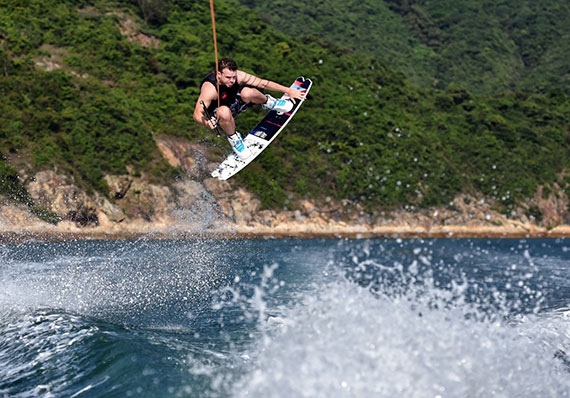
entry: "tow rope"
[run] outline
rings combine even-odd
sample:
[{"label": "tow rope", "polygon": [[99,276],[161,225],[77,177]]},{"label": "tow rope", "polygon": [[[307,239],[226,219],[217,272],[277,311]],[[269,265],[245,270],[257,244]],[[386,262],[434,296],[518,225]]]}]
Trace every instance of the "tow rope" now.
[{"label": "tow rope", "polygon": [[215,60],[216,76],[216,80],[217,88],[216,86],[218,97],[218,109],[220,106],[219,83],[218,72],[219,74],[218,65],[218,52],[217,45],[216,30],[215,19],[214,4],[213,0],[210,0],[210,7],[212,23],[213,37],[214,46]]}]

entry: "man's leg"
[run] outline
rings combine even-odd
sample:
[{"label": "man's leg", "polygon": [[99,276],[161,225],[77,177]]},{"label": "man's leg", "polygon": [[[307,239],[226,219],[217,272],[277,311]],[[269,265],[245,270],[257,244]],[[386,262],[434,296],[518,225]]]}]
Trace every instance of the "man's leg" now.
[{"label": "man's leg", "polygon": [[244,102],[248,103],[261,104],[265,109],[274,110],[278,112],[289,112],[293,107],[293,102],[289,100],[276,99],[269,95],[265,95],[258,90],[253,88],[245,87],[241,91],[241,97]]},{"label": "man's leg", "polygon": [[235,133],[235,121],[233,117],[232,113],[229,107],[225,106],[220,106],[217,110],[216,115],[218,119],[219,124],[227,135],[230,136]]},{"label": "man's leg", "polygon": [[240,92],[241,99],[246,103],[262,104],[266,102],[267,101],[267,97],[262,93],[258,90],[253,88],[248,87],[244,87]]},{"label": "man's leg", "polygon": [[221,126],[225,133],[229,143],[233,150],[239,158],[244,159],[248,158],[251,154],[250,150],[246,147],[244,143],[241,135],[236,131],[235,126],[235,121],[230,108],[226,106],[222,106],[217,109],[216,117],[217,116],[219,125]]}]

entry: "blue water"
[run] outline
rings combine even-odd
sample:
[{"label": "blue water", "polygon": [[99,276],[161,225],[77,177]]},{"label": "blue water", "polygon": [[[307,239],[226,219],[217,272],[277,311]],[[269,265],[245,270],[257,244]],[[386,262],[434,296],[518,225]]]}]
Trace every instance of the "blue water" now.
[{"label": "blue water", "polygon": [[0,245],[0,397],[570,397],[570,240],[549,240],[385,240],[161,240],[143,239],[132,241],[72,241],[56,243],[33,242]]}]

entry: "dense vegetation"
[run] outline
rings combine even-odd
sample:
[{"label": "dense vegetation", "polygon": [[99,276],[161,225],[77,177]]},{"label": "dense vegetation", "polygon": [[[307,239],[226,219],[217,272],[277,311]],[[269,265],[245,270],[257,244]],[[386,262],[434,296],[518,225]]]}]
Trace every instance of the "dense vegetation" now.
[{"label": "dense vegetation", "polygon": [[239,0],[240,3],[254,9],[274,26],[292,35],[315,35],[374,57],[405,73],[409,80],[424,87],[447,88],[449,84],[461,85],[472,93],[493,94],[512,89],[547,92],[551,87],[558,87],[570,93],[570,3],[562,0],[436,0],[321,0],[308,2],[300,0]]},{"label": "dense vegetation", "polygon": [[[314,80],[310,98],[280,138],[234,180],[259,194],[265,207],[283,207],[301,197],[351,199],[373,209],[384,207],[447,204],[458,191],[479,192],[496,199],[503,210],[509,212],[516,202],[533,195],[538,184],[570,186],[561,173],[570,166],[570,98],[560,88],[539,93],[508,92],[490,97],[479,97],[452,83],[444,90],[424,89],[408,83],[405,76],[375,59],[311,36],[291,37],[277,31],[258,16],[231,0],[216,0],[219,54],[234,57],[244,70],[286,84],[301,74]],[[208,2],[133,0],[121,3],[108,0],[4,0],[0,11],[0,150],[7,161],[0,162],[0,179],[14,181],[14,169],[57,168],[71,173],[88,188],[106,192],[103,173],[123,174],[129,166],[157,181],[171,181],[178,173],[164,162],[153,140],[153,135],[180,135],[195,141],[212,142],[212,134],[191,121],[200,79],[214,66]],[[262,115],[259,109],[240,116],[237,127],[243,131],[251,127]],[[159,45],[143,46],[132,38],[140,32],[159,41]],[[212,144],[212,150],[220,156],[222,152]],[[58,65],[46,69],[47,61]]]}]

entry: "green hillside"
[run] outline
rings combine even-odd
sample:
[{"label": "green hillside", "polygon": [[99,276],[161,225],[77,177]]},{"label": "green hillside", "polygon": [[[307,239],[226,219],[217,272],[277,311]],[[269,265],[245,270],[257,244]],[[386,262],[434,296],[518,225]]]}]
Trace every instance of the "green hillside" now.
[{"label": "green hillside", "polygon": [[[301,197],[347,199],[364,204],[369,210],[399,206],[417,207],[448,203],[458,191],[479,192],[498,201],[499,208],[508,213],[515,203],[533,195],[538,184],[558,183],[568,189],[570,182],[560,173],[570,166],[570,98],[558,89],[545,94],[508,93],[492,97],[479,97],[453,84],[444,91],[418,88],[407,82],[406,75],[391,68],[378,59],[360,54],[313,36],[286,36],[245,7],[238,7],[233,1],[217,0],[216,7],[220,55],[234,57],[245,71],[286,84],[301,74],[314,80],[311,96],[279,140],[233,181],[257,193],[265,207],[281,209]],[[127,166],[155,181],[172,181],[180,173],[164,162],[152,136],[175,135],[211,144],[211,151],[221,159],[223,152],[216,144],[227,145],[193,122],[192,113],[202,77],[213,67],[213,50],[208,2],[167,1],[3,0],[0,10],[0,151],[0,179],[12,181],[8,192],[22,192],[13,170],[37,170],[54,167],[72,174],[87,188],[108,194],[102,175],[126,173]],[[245,132],[262,116],[261,110],[247,112],[238,119],[238,128]]]},{"label": "green hillside", "polygon": [[547,0],[538,2],[529,0],[446,0],[438,1],[416,0],[321,0],[310,2],[295,0],[277,0],[270,2],[259,0],[238,0],[242,4],[256,10],[263,18],[277,28],[293,35],[315,35],[375,58],[403,72],[411,82],[426,87],[447,88],[449,84],[460,85],[473,93],[494,94],[507,90],[520,89],[533,92],[546,92],[553,88],[561,88],[570,94],[570,21],[570,3],[563,0]]}]

